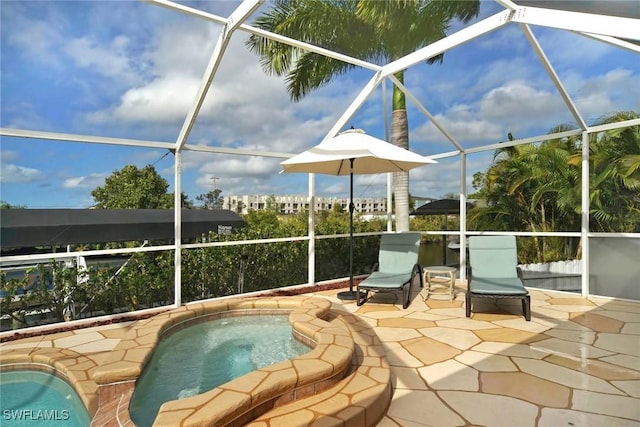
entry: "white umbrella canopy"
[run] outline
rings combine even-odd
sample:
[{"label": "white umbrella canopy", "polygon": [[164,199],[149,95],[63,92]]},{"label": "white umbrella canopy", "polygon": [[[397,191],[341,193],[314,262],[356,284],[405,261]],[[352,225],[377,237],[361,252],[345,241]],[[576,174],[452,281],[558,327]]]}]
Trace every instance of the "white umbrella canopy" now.
[{"label": "white umbrella canopy", "polygon": [[353,174],[371,174],[395,172],[406,172],[414,168],[438,162],[368,135],[362,129],[350,129],[322,142],[314,147],[282,162],[283,172],[314,173],[332,175],[350,175],[350,203],[349,207],[350,219],[350,281],[349,291],[339,293],[338,297],[342,299],[358,299],[358,295],[353,289],[354,282],[353,265],[353,214],[354,210],[353,195]]},{"label": "white umbrella canopy", "polygon": [[[341,133],[333,138],[324,141],[312,148],[282,162],[283,172],[317,173],[330,175],[371,174],[407,171],[417,167],[437,162],[429,158],[391,144],[387,142],[368,135],[360,129],[352,129]],[[350,159],[354,159],[352,170],[350,166]]]}]

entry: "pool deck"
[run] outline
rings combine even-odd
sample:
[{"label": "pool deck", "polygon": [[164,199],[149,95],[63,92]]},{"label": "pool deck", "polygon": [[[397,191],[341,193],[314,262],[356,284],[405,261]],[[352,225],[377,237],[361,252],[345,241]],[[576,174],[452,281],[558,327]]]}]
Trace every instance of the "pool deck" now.
[{"label": "pool deck", "polygon": [[[532,318],[529,323],[522,317],[519,301],[500,301],[500,305],[476,304],[471,318],[466,318],[464,311],[464,283],[458,280],[456,298],[450,302],[448,296],[431,296],[424,302],[422,295],[414,292],[411,305],[403,311],[397,294],[379,293],[363,306],[357,307],[354,301],[341,301],[336,296],[338,289],[301,294],[330,301],[331,317],[328,321],[347,325],[358,347],[351,375],[330,390],[268,410],[250,425],[257,427],[279,425],[296,426],[317,425],[394,427],[399,426],[572,426],[640,426],[640,303],[598,298],[585,299],[577,295],[550,291],[531,290]],[[92,375],[112,357],[116,348],[137,323],[125,322],[13,340],[0,344],[0,364],[18,369],[25,362],[68,372],[92,414],[98,412],[98,386]],[[94,419],[94,426],[132,425],[112,418]],[[393,395],[386,398],[387,406],[381,407],[384,389],[374,382],[388,380]],[[353,401],[365,408],[355,415]]]}]

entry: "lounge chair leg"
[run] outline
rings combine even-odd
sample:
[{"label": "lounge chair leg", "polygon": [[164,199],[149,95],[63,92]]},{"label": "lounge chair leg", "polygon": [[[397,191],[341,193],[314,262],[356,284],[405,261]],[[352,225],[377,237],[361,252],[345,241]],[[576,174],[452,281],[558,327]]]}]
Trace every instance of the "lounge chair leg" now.
[{"label": "lounge chair leg", "polygon": [[414,280],[418,278],[420,288],[423,288],[422,270],[419,264],[415,264],[412,270],[412,273],[409,282],[404,284],[402,288],[403,294],[403,309],[405,309],[409,306],[411,301],[412,287]]},{"label": "lounge chair leg", "polygon": [[411,294],[411,290],[412,280],[409,281],[409,282],[402,287],[403,297],[403,309],[405,309],[409,306],[410,302]]},{"label": "lounge chair leg", "polygon": [[367,290],[364,291],[364,297],[362,298],[360,298],[361,292],[357,287],[356,293],[357,297],[356,302],[357,306],[362,306],[367,300],[369,291]]},{"label": "lounge chair leg", "polygon": [[530,306],[530,296],[528,295],[522,299],[522,303],[523,313],[526,320],[526,321],[530,321],[531,319]]},{"label": "lounge chair leg", "polygon": [[466,316],[468,319],[471,315],[471,297],[469,292],[466,292],[465,295],[465,304]]}]

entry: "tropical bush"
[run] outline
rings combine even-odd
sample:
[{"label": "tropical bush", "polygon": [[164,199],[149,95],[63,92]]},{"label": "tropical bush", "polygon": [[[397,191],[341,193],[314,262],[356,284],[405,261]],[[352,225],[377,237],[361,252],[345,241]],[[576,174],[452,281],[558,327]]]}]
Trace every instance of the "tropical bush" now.
[{"label": "tropical bush", "polygon": [[[474,177],[474,186],[477,192],[469,197],[477,200],[476,208],[469,212],[468,224],[470,229],[486,231],[517,231],[542,232],[581,231],[581,193],[582,141],[579,135],[541,142],[500,148],[495,152],[494,161],[485,173],[477,173]],[[590,232],[640,232],[640,125],[590,134],[589,148]],[[519,248],[525,258],[522,262],[543,262],[580,257],[581,244],[580,239],[569,237],[553,237],[543,239],[533,238],[534,244]],[[595,126],[640,117],[636,112],[620,112],[600,119]],[[567,125],[560,125],[549,132],[556,133],[574,129]]]}]

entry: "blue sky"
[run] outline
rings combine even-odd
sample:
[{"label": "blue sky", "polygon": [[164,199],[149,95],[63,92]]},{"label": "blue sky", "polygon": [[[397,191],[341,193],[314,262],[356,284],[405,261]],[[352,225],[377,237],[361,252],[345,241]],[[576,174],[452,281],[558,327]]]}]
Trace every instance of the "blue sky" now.
[{"label": "blue sky", "polygon": [[[44,131],[175,142],[193,100],[221,27],[143,1],[2,1],[0,5],[1,31],[0,121],[2,127]],[[542,135],[558,124],[575,122],[519,27],[515,23],[447,52],[442,65],[418,65],[406,71],[405,85],[465,148],[505,141],[508,132],[519,138]],[[189,139],[189,143],[280,152],[297,153],[318,144],[372,75],[368,70],[354,70],[297,103],[290,102],[282,79],[265,75],[256,56],[245,47],[246,33],[236,32]],[[103,184],[106,177],[130,163],[140,167],[151,164],[172,184],[173,157],[164,150],[1,137],[0,200],[33,208],[91,207],[91,190]],[[608,113],[624,110],[640,111],[640,61],[639,54],[564,31],[532,26],[533,32],[579,110],[589,124]],[[223,196],[246,194],[307,194],[306,174],[279,174],[281,159],[196,153],[186,153],[183,159],[183,190],[191,199],[216,187],[221,189]],[[411,172],[411,194],[434,198],[458,190],[460,180],[457,160],[444,160]],[[411,149],[426,156],[454,150],[452,146],[413,105],[408,101]],[[377,91],[348,123],[384,140],[381,92]],[[386,175],[356,176],[355,197],[377,197],[385,195]],[[318,195],[344,197],[348,196],[348,178],[316,176]],[[228,0],[185,3],[225,17],[239,4]],[[485,170],[493,153],[469,155],[468,184],[474,172]],[[502,7],[491,1],[482,1],[481,19],[499,12]],[[640,14],[640,1],[626,1],[615,6]],[[586,7],[601,7],[603,2],[586,2]],[[616,12],[608,1],[610,14]],[[574,7],[585,2],[570,2]]]}]

